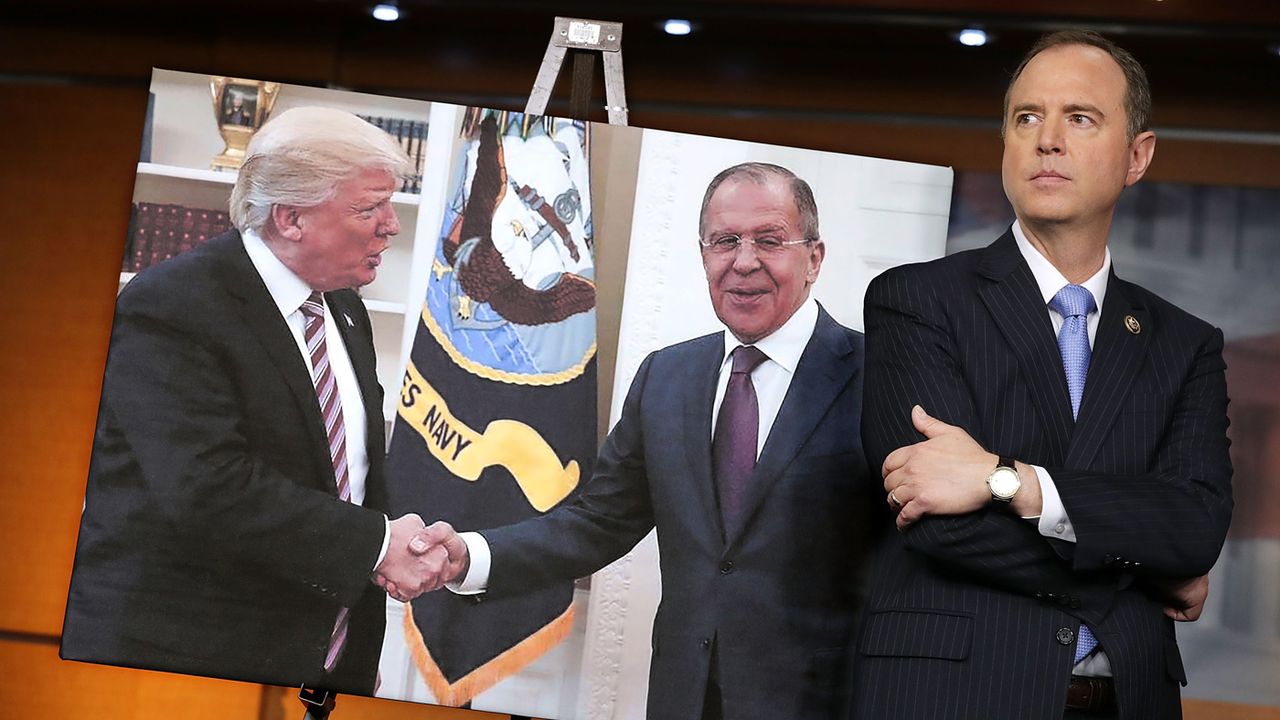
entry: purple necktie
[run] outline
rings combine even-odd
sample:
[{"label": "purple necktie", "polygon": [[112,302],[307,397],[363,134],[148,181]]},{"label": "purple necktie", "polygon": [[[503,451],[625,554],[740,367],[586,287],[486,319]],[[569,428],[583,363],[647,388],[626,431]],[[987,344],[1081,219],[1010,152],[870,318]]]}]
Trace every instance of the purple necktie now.
[{"label": "purple necktie", "polygon": [[721,513],[725,528],[732,527],[738,516],[743,494],[755,467],[759,427],[759,411],[757,398],[750,374],[758,366],[769,358],[755,346],[740,346],[733,351],[731,375],[720,407],[712,444],[714,474],[719,494]]},{"label": "purple necktie", "polygon": [[[323,296],[318,292],[313,292],[301,307],[305,320],[304,338],[311,358],[313,380],[323,419],[339,498],[345,502],[350,502],[351,493],[345,443],[345,431],[341,401],[335,377],[330,365],[325,337]],[[349,608],[343,607],[338,614],[323,665],[326,672],[332,672],[344,648],[349,626]]]}]

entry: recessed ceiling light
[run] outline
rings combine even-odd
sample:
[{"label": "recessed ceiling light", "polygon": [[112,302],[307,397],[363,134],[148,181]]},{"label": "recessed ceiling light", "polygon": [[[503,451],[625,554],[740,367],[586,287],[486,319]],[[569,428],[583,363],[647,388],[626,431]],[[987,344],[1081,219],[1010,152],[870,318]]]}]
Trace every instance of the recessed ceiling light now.
[{"label": "recessed ceiling light", "polygon": [[687,35],[691,33],[693,28],[690,21],[683,19],[667,19],[663,25],[663,30],[670,35]]},{"label": "recessed ceiling light", "polygon": [[988,36],[986,32],[978,28],[966,28],[957,35],[957,39],[961,44],[972,47],[977,47],[985,45],[988,41]]},{"label": "recessed ceiling light", "polygon": [[372,8],[372,16],[380,21],[391,22],[400,19],[400,12],[396,4],[392,3],[381,3]]}]

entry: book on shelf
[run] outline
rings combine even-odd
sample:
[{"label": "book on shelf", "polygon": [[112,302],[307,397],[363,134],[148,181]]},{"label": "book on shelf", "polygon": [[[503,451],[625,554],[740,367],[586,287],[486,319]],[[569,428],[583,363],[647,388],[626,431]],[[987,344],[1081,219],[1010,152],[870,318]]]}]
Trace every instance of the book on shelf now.
[{"label": "book on shelf", "polygon": [[[363,119],[393,136],[399,143],[413,163],[415,170],[422,168],[428,122],[399,118],[359,115]],[[401,192],[416,194],[421,193],[422,176],[420,172],[405,180]]]},{"label": "book on shelf", "polygon": [[127,272],[139,272],[153,265],[200,246],[210,239],[230,229],[231,225],[228,213],[224,211],[170,204],[139,202],[132,206],[128,240],[122,269]]}]

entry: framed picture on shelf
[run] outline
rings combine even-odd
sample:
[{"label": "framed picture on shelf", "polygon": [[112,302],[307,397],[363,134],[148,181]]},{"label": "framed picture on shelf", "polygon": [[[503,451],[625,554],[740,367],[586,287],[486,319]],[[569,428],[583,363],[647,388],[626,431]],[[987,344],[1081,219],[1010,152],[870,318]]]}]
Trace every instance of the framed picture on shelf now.
[{"label": "framed picture on shelf", "polygon": [[226,144],[223,152],[212,160],[211,167],[216,170],[236,170],[243,163],[245,150],[253,134],[269,116],[280,88],[279,83],[212,75],[210,82],[215,119],[220,133]]},{"label": "framed picture on shelf", "polygon": [[254,127],[256,113],[258,88],[253,86],[228,83],[225,87],[220,105],[219,125],[228,125]]}]

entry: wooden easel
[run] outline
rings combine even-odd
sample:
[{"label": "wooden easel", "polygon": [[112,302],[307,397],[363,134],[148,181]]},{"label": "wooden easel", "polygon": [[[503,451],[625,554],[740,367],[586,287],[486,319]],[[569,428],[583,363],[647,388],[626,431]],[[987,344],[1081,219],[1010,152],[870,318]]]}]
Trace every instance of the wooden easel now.
[{"label": "wooden easel", "polygon": [[546,107],[567,53],[573,51],[574,61],[570,101],[570,116],[579,119],[587,119],[594,69],[594,59],[597,52],[603,56],[604,79],[609,124],[626,126],[628,122],[621,49],[622,23],[574,18],[556,17],[552,33],[525,110],[529,114],[546,115]]}]

